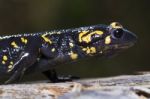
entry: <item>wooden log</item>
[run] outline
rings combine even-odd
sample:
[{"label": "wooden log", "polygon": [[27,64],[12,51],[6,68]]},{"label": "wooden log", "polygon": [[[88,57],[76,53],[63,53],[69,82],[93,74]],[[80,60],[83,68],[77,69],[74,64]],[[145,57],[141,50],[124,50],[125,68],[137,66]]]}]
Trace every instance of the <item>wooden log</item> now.
[{"label": "wooden log", "polygon": [[73,81],[74,82],[55,83],[39,82],[19,84],[0,85],[0,99],[46,99],[87,99],[85,98],[92,99],[145,99],[150,98],[150,74],[144,74],[142,75],[134,75],[122,76],[103,78],[89,79]]}]

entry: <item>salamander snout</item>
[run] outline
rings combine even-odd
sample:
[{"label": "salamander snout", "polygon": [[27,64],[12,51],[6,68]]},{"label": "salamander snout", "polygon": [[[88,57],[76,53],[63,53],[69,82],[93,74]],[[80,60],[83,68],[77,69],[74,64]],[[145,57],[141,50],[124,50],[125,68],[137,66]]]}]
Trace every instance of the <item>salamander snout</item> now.
[{"label": "salamander snout", "polygon": [[135,43],[137,40],[137,36],[133,33],[129,31],[124,29],[124,33],[125,32],[123,36],[122,41],[129,43]]}]

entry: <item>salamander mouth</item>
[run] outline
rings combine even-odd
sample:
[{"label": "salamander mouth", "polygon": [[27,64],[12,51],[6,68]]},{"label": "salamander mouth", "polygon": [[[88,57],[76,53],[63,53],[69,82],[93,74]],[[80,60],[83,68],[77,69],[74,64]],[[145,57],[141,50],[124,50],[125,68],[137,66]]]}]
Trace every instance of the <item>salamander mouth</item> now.
[{"label": "salamander mouth", "polygon": [[112,45],[113,49],[119,49],[117,50],[121,49],[119,50],[127,49],[133,46],[135,43],[134,42],[130,43],[132,42],[128,43],[120,44],[116,44]]},{"label": "salamander mouth", "polygon": [[103,54],[116,53],[121,52],[131,47],[136,43],[134,42],[127,42],[129,43],[117,44],[113,44],[101,47],[98,48],[102,51],[99,53],[103,52]]}]

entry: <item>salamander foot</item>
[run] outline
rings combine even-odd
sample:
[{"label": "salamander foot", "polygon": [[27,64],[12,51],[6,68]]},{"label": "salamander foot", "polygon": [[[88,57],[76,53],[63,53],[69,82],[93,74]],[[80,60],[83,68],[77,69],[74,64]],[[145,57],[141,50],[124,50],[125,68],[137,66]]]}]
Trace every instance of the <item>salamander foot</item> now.
[{"label": "salamander foot", "polygon": [[58,76],[56,71],[53,69],[52,70],[44,71],[43,74],[47,77],[48,77],[51,82],[55,83],[62,82],[72,81],[75,80],[80,78],[75,76],[70,75],[66,76],[62,75],[64,76]]}]

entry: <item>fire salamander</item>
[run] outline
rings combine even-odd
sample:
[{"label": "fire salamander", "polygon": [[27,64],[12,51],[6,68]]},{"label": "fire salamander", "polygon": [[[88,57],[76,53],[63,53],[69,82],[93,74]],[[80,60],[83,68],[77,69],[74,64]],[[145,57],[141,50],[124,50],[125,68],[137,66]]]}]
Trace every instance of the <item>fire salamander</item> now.
[{"label": "fire salamander", "polygon": [[[19,80],[24,74],[25,73],[30,72],[28,73],[37,72],[42,72],[53,82],[57,82],[65,80],[65,76],[64,78],[60,78],[56,75],[55,71],[51,69],[58,65],[85,58],[90,57],[97,56],[101,57],[102,56],[106,56],[110,54],[115,54],[130,47],[134,45],[137,39],[136,35],[133,33],[123,28],[123,27],[120,23],[116,22],[113,22],[109,25],[96,25],[71,29],[62,30],[46,32],[34,33],[19,34],[15,35],[0,36],[0,77],[1,79],[4,75],[8,75],[10,77],[4,82],[5,84],[12,83],[13,83]],[[71,75],[70,78],[72,78]]]}]

